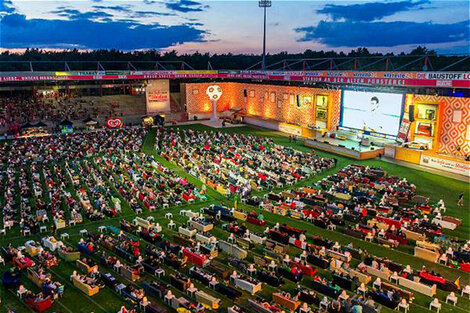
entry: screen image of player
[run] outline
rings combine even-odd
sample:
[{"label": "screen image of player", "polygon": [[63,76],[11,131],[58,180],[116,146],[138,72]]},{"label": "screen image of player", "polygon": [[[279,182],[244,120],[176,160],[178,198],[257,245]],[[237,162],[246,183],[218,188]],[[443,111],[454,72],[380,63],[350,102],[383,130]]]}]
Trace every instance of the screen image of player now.
[{"label": "screen image of player", "polygon": [[362,130],[384,134],[392,136],[397,136],[400,125],[404,96],[403,94],[391,93],[369,92],[346,90],[343,92],[342,105],[342,121],[340,126],[349,128]]}]

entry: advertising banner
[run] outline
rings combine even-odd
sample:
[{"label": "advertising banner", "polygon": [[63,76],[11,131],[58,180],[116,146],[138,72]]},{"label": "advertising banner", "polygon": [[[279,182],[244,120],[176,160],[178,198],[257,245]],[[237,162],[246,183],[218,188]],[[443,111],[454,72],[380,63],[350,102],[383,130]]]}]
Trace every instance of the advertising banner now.
[{"label": "advertising banner", "polygon": [[146,100],[147,114],[165,113],[169,113],[171,111],[170,106],[170,102],[169,79],[163,80],[151,80],[148,84],[146,90]]},{"label": "advertising banner", "polygon": [[173,79],[196,78],[225,78],[282,81],[300,81],[306,83],[322,82],[331,83],[390,86],[408,86],[465,88],[470,89],[470,73],[466,72],[372,72],[350,71],[246,71],[188,70],[183,71],[113,71],[57,72],[22,72],[0,73],[0,82],[31,81],[89,80],[135,79]]},{"label": "advertising banner", "polygon": [[123,122],[122,118],[109,118],[106,120],[106,124],[108,128],[121,128],[123,126]]},{"label": "advertising banner", "polygon": [[397,138],[399,142],[404,142],[407,140],[410,127],[411,123],[410,122],[407,118],[403,118],[399,129]]},{"label": "advertising banner", "polygon": [[440,158],[437,156],[432,156],[422,153],[421,155],[420,164],[424,166],[430,167],[466,176],[470,176],[470,163],[463,161],[452,160],[444,158]]}]

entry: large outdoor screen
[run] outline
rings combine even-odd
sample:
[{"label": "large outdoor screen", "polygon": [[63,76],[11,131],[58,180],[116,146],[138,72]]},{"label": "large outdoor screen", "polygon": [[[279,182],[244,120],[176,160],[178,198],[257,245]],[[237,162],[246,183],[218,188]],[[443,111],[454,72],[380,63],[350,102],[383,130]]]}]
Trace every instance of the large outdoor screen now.
[{"label": "large outdoor screen", "polygon": [[395,93],[366,92],[360,91],[345,90],[343,93],[342,104],[342,118],[341,126],[356,129],[379,133],[394,136],[398,134],[402,112],[403,100],[404,95]]}]

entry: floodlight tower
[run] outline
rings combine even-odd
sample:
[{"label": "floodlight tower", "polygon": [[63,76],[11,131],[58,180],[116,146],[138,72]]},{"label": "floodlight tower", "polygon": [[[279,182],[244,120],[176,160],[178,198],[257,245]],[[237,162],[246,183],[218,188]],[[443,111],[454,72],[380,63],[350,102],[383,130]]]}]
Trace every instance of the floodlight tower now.
[{"label": "floodlight tower", "polygon": [[267,8],[272,6],[272,1],[268,0],[260,0],[259,3],[259,7],[263,8],[264,10],[264,24],[263,41],[263,45],[262,64],[262,69],[264,72],[266,63],[266,54],[266,20]]}]

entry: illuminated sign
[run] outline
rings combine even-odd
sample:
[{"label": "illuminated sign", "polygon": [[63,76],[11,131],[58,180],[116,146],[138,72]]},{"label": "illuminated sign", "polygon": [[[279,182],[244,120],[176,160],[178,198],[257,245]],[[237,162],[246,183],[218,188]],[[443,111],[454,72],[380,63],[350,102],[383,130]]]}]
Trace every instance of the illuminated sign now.
[{"label": "illuminated sign", "polygon": [[123,122],[122,118],[108,118],[106,122],[107,127],[110,128],[121,128],[123,126]]}]

